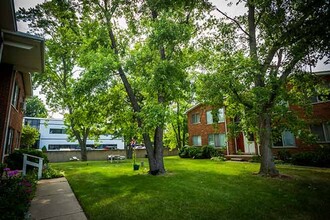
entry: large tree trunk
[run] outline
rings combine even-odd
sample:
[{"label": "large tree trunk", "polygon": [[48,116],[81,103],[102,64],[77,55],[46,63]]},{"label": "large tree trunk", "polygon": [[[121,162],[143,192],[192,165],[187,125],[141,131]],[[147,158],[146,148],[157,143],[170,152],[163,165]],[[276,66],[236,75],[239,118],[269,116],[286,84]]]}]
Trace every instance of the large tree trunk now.
[{"label": "large tree trunk", "polygon": [[158,126],[155,130],[154,142],[154,146],[152,146],[151,142],[149,138],[149,135],[146,135],[146,137],[149,141],[150,145],[148,147],[146,144],[146,148],[148,156],[148,160],[150,169],[149,173],[153,175],[163,174],[166,172],[164,167],[163,156],[163,130],[162,128]]},{"label": "large tree trunk", "polygon": [[269,113],[265,113],[259,116],[259,142],[261,149],[261,164],[259,172],[260,175],[267,176],[275,176],[279,175],[279,173],[275,165],[272,152],[271,149],[272,145],[271,138],[271,117]]},{"label": "large tree trunk", "polygon": [[81,160],[83,161],[87,161],[88,158],[87,157],[86,143],[86,139],[84,138],[82,139],[78,139],[79,144],[81,149]]}]

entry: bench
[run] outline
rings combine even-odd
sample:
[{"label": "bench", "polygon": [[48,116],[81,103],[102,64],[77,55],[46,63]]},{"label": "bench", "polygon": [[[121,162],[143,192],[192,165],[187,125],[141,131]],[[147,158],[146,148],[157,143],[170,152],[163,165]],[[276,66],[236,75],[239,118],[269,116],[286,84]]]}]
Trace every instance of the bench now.
[{"label": "bench", "polygon": [[114,160],[118,162],[121,160],[125,160],[127,158],[125,156],[115,155],[108,155],[108,161],[111,161],[111,164]]}]

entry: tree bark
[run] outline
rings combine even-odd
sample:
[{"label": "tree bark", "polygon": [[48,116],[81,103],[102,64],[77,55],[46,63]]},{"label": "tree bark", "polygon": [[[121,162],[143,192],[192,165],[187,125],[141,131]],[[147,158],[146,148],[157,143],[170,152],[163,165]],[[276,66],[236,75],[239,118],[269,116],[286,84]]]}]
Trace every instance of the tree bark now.
[{"label": "tree bark", "polygon": [[259,175],[266,176],[275,176],[279,175],[279,171],[276,168],[272,152],[271,129],[271,118],[270,113],[265,113],[259,116],[259,144],[261,148],[261,163],[259,173]]}]

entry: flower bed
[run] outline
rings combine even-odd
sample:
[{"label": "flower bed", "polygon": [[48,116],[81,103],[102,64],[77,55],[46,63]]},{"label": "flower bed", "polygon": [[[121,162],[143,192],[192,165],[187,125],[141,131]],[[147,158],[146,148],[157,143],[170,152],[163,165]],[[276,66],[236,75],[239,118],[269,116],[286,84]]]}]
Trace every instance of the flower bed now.
[{"label": "flower bed", "polygon": [[11,170],[8,168],[2,168],[0,174],[2,173],[0,180],[0,207],[1,219],[24,219],[25,214],[28,210],[30,203],[34,195],[36,188],[36,178],[34,174],[28,175],[23,177],[20,171],[16,170]]}]

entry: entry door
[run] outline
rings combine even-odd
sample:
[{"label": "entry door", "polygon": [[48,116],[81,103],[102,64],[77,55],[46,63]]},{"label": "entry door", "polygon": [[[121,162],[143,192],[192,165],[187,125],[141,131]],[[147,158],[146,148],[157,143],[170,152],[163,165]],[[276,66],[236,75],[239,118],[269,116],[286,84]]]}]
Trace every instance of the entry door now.
[{"label": "entry door", "polygon": [[237,147],[236,151],[240,150],[241,152],[245,152],[244,147],[244,137],[242,132],[236,137],[236,141]]},{"label": "entry door", "polygon": [[255,146],[254,135],[252,134],[244,134],[244,152],[247,154],[255,154]]}]

